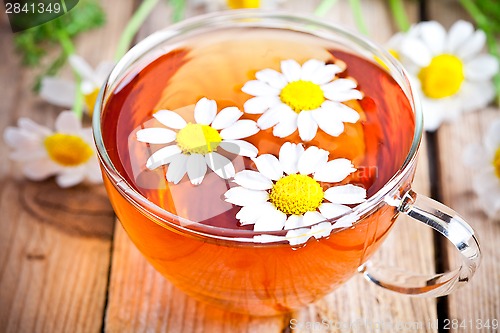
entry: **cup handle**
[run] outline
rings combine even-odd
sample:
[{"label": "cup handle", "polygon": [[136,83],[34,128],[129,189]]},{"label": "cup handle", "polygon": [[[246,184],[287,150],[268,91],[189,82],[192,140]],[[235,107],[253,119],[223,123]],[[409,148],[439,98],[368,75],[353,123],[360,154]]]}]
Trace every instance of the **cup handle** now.
[{"label": "cup handle", "polygon": [[440,203],[425,196],[416,193],[410,189],[401,199],[398,210],[415,220],[428,225],[451,241],[458,251],[461,261],[460,267],[444,273],[433,275],[423,275],[415,274],[399,269],[381,266],[368,261],[359,267],[358,271],[362,273],[366,279],[386,289],[411,296],[430,297],[437,297],[447,295],[460,286],[464,285],[471,279],[480,263],[480,250],[479,243],[472,228],[455,211]]}]

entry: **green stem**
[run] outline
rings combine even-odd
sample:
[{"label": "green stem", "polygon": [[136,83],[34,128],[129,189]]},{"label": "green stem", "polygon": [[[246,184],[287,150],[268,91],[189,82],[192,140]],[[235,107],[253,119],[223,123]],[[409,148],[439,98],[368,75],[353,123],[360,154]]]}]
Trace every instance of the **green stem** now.
[{"label": "green stem", "polygon": [[349,0],[350,5],[353,12],[356,25],[358,29],[362,34],[367,35],[368,35],[368,30],[364,21],[360,0]]},{"label": "green stem", "polygon": [[316,9],[314,13],[317,16],[322,17],[326,15],[326,14],[333,6],[338,0],[323,0],[320,4]]},{"label": "green stem", "polygon": [[123,32],[120,38],[119,42],[118,47],[115,54],[115,60],[119,60],[128,50],[133,39],[139,29],[151,12],[158,2],[160,0],[144,0],[134,14],[128,23]]},{"label": "green stem", "polygon": [[411,25],[408,19],[408,17],[404,8],[403,2],[400,0],[390,0],[389,3],[392,14],[395,20],[397,26],[399,30],[404,32],[408,31]]},{"label": "green stem", "polygon": [[172,5],[173,9],[172,16],[172,20],[174,23],[177,22],[181,21],[184,17],[185,7],[185,0],[171,0]]}]

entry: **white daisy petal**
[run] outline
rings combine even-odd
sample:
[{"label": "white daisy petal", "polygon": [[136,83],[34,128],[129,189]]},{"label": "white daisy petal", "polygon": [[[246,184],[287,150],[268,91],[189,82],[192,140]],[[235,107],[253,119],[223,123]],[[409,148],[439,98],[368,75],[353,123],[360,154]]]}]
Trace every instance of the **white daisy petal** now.
[{"label": "white daisy petal", "polygon": [[244,170],[235,174],[234,178],[234,182],[243,187],[253,190],[270,190],[273,186],[273,182],[262,174],[258,172],[251,170]]},{"label": "white daisy petal", "polygon": [[115,65],[115,63],[111,61],[103,61],[99,63],[94,72],[96,78],[99,83],[103,83],[111,72]]},{"label": "white daisy petal", "polygon": [[419,24],[421,38],[430,50],[433,55],[437,55],[443,52],[444,43],[446,38],[446,32],[442,25],[435,21],[429,21],[427,22],[423,22]]},{"label": "white daisy petal", "polygon": [[401,48],[401,53],[416,64],[421,67],[425,67],[430,63],[432,59],[432,55],[425,43],[420,40],[416,38],[405,38],[402,43]]},{"label": "white daisy petal", "polygon": [[252,159],[260,173],[261,173],[269,179],[277,181],[283,176],[283,170],[281,165],[278,159],[274,156],[270,154],[265,154]]},{"label": "white daisy petal", "polygon": [[316,171],[320,169],[327,163],[329,152],[325,150],[312,146],[307,149],[304,152],[300,157],[298,163],[298,170],[300,174],[307,175],[312,174]]},{"label": "white daisy petal", "polygon": [[286,221],[285,223],[284,230],[294,229],[297,228],[301,228],[305,226],[304,224],[303,217],[302,215],[290,215]]},{"label": "white daisy petal", "polygon": [[484,107],[494,99],[495,93],[494,83],[490,80],[485,81],[466,81],[462,83],[460,94],[460,105],[463,112],[474,111]]},{"label": "white daisy petal", "polygon": [[303,216],[303,225],[306,226],[310,226],[317,223],[324,221],[325,221],[325,216],[324,216],[320,213],[316,211],[307,211]]},{"label": "white daisy petal", "polygon": [[498,120],[493,121],[489,127],[484,138],[484,145],[487,151],[491,156],[496,156],[494,155],[500,147],[500,119],[496,119]]},{"label": "white daisy petal", "polygon": [[320,69],[316,70],[313,74],[312,82],[319,85],[322,85],[327,83],[334,79],[335,75],[343,71],[339,66],[333,64],[329,64]]},{"label": "white daisy petal", "polygon": [[187,156],[183,154],[176,154],[172,159],[169,166],[166,175],[166,180],[175,184],[178,184],[182,178],[183,178],[187,171],[187,165],[188,156]]},{"label": "white daisy petal", "polygon": [[241,225],[255,224],[255,221],[262,216],[266,208],[270,203],[268,202],[263,202],[265,203],[260,203],[253,205],[243,206],[236,215],[236,219],[238,219]]},{"label": "white daisy petal", "polygon": [[73,133],[73,134],[81,132],[82,126],[81,121],[77,117],[74,112],[70,111],[64,111],[60,113],[55,122],[55,128],[57,132],[62,133]]},{"label": "white daisy petal", "polygon": [[251,157],[256,157],[258,153],[258,149],[252,144],[246,141],[242,140],[224,140],[220,143],[219,147],[229,152],[240,156]]},{"label": "white daisy petal", "polygon": [[321,86],[325,97],[326,98],[333,101],[341,102],[356,99],[358,100],[363,98],[363,94],[358,90],[354,89],[357,84],[353,80],[347,79],[337,79],[330,83]]},{"label": "white daisy petal", "polygon": [[159,110],[153,114],[153,117],[161,123],[166,126],[175,129],[181,129],[185,127],[187,123],[186,122],[180,115],[172,111],[168,110]]},{"label": "white daisy petal", "polygon": [[42,137],[53,134],[52,133],[52,131],[46,127],[38,124],[30,119],[28,118],[22,117],[18,119],[18,124],[19,128],[27,131]]},{"label": "white daisy petal", "polygon": [[257,80],[250,80],[252,81],[247,81],[241,89],[244,93],[255,96],[275,96],[279,95],[280,91],[281,90],[273,87],[272,87],[264,82]]},{"label": "white daisy petal", "polygon": [[339,120],[339,117],[333,111],[322,109],[318,109],[320,110],[315,110],[311,112],[314,119],[321,129],[328,134],[332,136],[336,137],[343,133],[345,128],[343,122]]},{"label": "white daisy petal", "polygon": [[225,197],[225,201],[233,204],[239,206],[253,206],[258,204],[262,204],[268,201],[269,197],[268,193],[265,191],[252,190],[241,187],[233,187],[227,191],[224,195]]},{"label": "white daisy petal", "polygon": [[259,132],[259,129],[255,121],[246,119],[242,120],[238,120],[232,125],[220,131],[220,135],[223,139],[228,140],[235,140],[249,137]]},{"label": "white daisy petal", "polygon": [[[462,155],[462,159],[464,164],[469,167],[478,169],[485,165],[488,165],[490,162],[490,157],[486,149],[482,145],[478,143],[474,143],[467,146],[464,150]],[[500,121],[498,126],[500,132]]]},{"label": "white daisy petal", "polygon": [[187,162],[187,168],[186,166],[188,176],[190,180],[193,185],[197,185],[201,184],[203,180],[207,170],[207,165],[205,161],[204,156],[200,154],[193,154],[188,157]]},{"label": "white daisy petal", "polygon": [[211,124],[211,127],[217,130],[222,130],[220,129],[226,128],[234,124],[243,114],[237,107],[229,107],[222,109],[215,117],[215,118]]},{"label": "white daisy petal", "polygon": [[284,172],[289,175],[292,174],[296,174],[298,171],[298,161],[300,157],[304,152],[304,148],[302,144],[294,144],[289,142],[285,142],[281,147],[279,153],[279,161],[282,167]]},{"label": "white daisy petal", "polygon": [[93,158],[95,159],[86,164],[86,173],[85,177],[89,183],[93,184],[98,184],[102,183],[103,179],[102,178],[102,174],[97,158]]},{"label": "white daisy petal", "polygon": [[293,112],[288,105],[284,104],[278,104],[267,111],[257,120],[257,124],[263,131],[274,126],[282,120],[282,115],[287,112]]},{"label": "white daisy petal", "polygon": [[282,212],[278,210],[273,207],[272,209],[265,209],[265,213],[261,217],[256,220],[254,227],[254,232],[259,232],[278,231],[283,229],[287,216]]},{"label": "white daisy petal", "polygon": [[23,169],[23,173],[28,179],[36,181],[44,180],[45,179],[56,174],[61,171],[61,166],[58,165],[51,160],[44,158],[46,159],[41,159],[28,162],[28,163],[24,164]]},{"label": "white daisy petal", "polygon": [[136,136],[138,141],[147,143],[156,144],[166,144],[171,142],[176,139],[176,133],[168,129],[162,128],[148,128],[137,131]]},{"label": "white daisy petal", "polygon": [[284,75],[275,70],[271,69],[263,69],[265,70],[258,71],[256,74],[256,78],[259,80],[264,82],[268,84],[272,87],[280,90],[287,85],[287,81]]},{"label": "white daisy petal", "polygon": [[299,245],[305,243],[312,237],[312,233],[310,228],[302,228],[298,229],[293,229],[288,231],[285,237],[289,242],[290,245],[293,246]]},{"label": "white daisy petal", "polygon": [[476,30],[473,34],[469,39],[465,40],[463,44],[459,47],[458,47],[456,51],[456,55],[460,58],[466,61],[478,55],[483,48],[486,42],[486,36],[485,32],[481,30]]},{"label": "white daisy petal", "polygon": [[300,80],[301,76],[301,68],[300,64],[296,61],[292,59],[288,60],[281,61],[281,70],[283,74],[286,78],[288,82],[291,82]]},{"label": "white daisy petal", "polygon": [[214,119],[216,115],[217,111],[217,106],[216,101],[208,99],[204,97],[199,100],[196,104],[194,112],[194,115],[196,123],[206,125],[210,125]]},{"label": "white daisy petal", "polygon": [[499,68],[498,62],[496,58],[488,54],[484,54],[477,57],[471,61],[465,64],[465,75],[468,80],[479,80],[477,81],[485,80],[489,80],[498,72]]},{"label": "white daisy petal", "polygon": [[50,77],[43,77],[41,81],[41,85],[39,95],[45,100],[52,104],[59,106],[71,108],[73,105],[76,94],[76,85],[71,81],[58,78]]},{"label": "white daisy petal", "polygon": [[273,129],[273,135],[277,137],[282,138],[289,136],[297,130],[297,125],[296,116],[294,120],[287,119],[280,121]]},{"label": "white daisy petal", "polygon": [[151,170],[155,169],[160,166],[171,163],[173,158],[177,155],[181,154],[181,149],[176,145],[171,145],[160,149],[151,155],[148,159],[146,163],[146,167]]},{"label": "white daisy petal", "polygon": [[60,188],[67,188],[72,187],[77,185],[83,181],[85,176],[85,168],[82,166],[78,167],[69,169],[56,176],[56,182]]},{"label": "white daisy petal", "polygon": [[244,109],[246,113],[253,114],[262,114],[267,110],[281,103],[281,100],[276,96],[258,96],[253,98],[248,99],[244,104]]},{"label": "white daisy petal", "polygon": [[335,186],[330,188],[325,191],[324,196],[326,199],[332,203],[343,204],[357,204],[365,201],[366,197],[366,191],[364,188],[350,184],[346,185]]},{"label": "white daisy petal", "polygon": [[311,232],[313,236],[317,239],[323,238],[324,237],[328,237],[333,229],[334,228],[331,223],[327,222],[323,222],[318,224],[311,227]]},{"label": "white daisy petal", "polygon": [[[323,61],[318,60],[314,59],[310,59],[303,64],[301,70],[301,80],[308,81],[312,81],[314,74],[317,70],[322,70],[325,66],[325,62]],[[329,80],[333,80],[333,76],[329,79]]]},{"label": "white daisy petal", "polygon": [[314,174],[314,179],[323,182],[331,182],[329,183],[339,182],[345,179],[345,178],[356,170],[350,160],[343,158],[339,158],[330,161],[317,170]]},{"label": "white daisy petal", "polygon": [[297,125],[299,132],[300,138],[304,141],[309,141],[313,139],[316,135],[318,127],[317,123],[314,119],[310,111],[303,111],[299,113],[297,120]]},{"label": "white daisy petal", "polygon": [[282,236],[272,235],[262,234],[264,235],[257,235],[253,237],[253,241],[259,243],[265,244],[272,243],[281,242],[286,240],[286,237]]},{"label": "white daisy petal", "polygon": [[449,31],[446,42],[445,47],[446,52],[453,54],[456,53],[457,49],[467,40],[473,35],[474,31],[474,27],[470,22],[459,20],[452,25]]},{"label": "white daisy petal", "polygon": [[7,145],[12,148],[18,148],[20,151],[29,147],[41,147],[40,141],[40,137],[34,133],[30,132],[14,127],[7,127],[4,132],[3,135],[4,140]]},{"label": "white daisy petal", "polygon": [[68,59],[68,61],[71,66],[78,74],[83,80],[90,81],[94,81],[95,79],[95,73],[92,67],[81,57],[73,54]]},{"label": "white daisy petal", "polygon": [[216,173],[220,178],[227,179],[232,178],[235,174],[235,170],[234,166],[231,161],[227,158],[215,152],[210,153],[205,155],[206,163],[210,169]]},{"label": "white daisy petal", "polygon": [[325,202],[320,205],[318,209],[319,209],[322,215],[329,219],[335,218],[351,211],[353,210],[347,206],[339,204],[329,203]]}]

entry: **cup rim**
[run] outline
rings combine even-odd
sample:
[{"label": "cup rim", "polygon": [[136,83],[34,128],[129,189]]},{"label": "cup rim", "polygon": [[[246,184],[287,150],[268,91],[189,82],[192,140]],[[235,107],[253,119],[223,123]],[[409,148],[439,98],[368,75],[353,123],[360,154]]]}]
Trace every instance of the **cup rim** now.
[{"label": "cup rim", "polygon": [[[156,46],[167,41],[171,38],[200,27],[230,19],[235,20],[256,19],[278,20],[282,23],[289,21],[303,25],[310,24],[340,35],[347,38],[379,58],[387,67],[391,76],[398,72],[407,87],[403,87],[401,82],[397,81],[408,99],[413,111],[415,125],[411,147],[402,165],[382,187],[365,201],[354,207],[351,211],[337,217],[316,223],[308,228],[326,221],[331,223],[347,217],[358,217],[349,228],[361,221],[361,217],[371,212],[382,202],[386,201],[386,196],[393,193],[411,171],[415,163],[423,132],[423,116],[419,96],[415,92],[414,85],[409,78],[408,74],[401,64],[387,51],[365,37],[344,27],[329,22],[323,19],[310,15],[297,14],[283,11],[267,11],[251,9],[244,9],[211,13],[193,17],[154,32],[129,50],[117,63],[101,88],[96,102],[92,119],[92,125],[97,153],[102,169],[109,177],[112,184],[127,201],[146,215],[152,217],[151,222],[158,224],[164,224],[184,232],[206,238],[241,243],[258,243],[252,237],[260,235],[275,235],[277,231],[269,232],[256,232],[252,230],[230,230],[231,234],[238,237],[223,236],[227,229],[219,227],[200,224],[172,213],[147,200],[144,196],[134,189],[116,169],[107,152],[101,132],[101,114],[108,96],[108,88],[119,79],[124,70],[149,52]],[[182,220],[187,224],[203,225],[203,231],[193,229],[183,225]],[[345,228],[338,228],[331,232],[336,232]],[[179,224],[172,221],[179,221]],[[284,29],[287,27],[279,26]]]}]

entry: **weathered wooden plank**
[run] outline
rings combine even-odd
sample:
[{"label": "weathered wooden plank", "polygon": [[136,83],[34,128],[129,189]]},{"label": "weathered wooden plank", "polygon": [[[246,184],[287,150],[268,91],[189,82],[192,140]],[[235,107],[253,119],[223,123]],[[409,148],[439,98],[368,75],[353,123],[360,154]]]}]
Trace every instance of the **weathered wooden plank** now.
[{"label": "weathered wooden plank", "polygon": [[[0,209],[2,215],[0,225],[0,332],[99,332],[102,327],[109,268],[111,239],[113,234],[114,216],[103,188],[99,186],[94,187],[80,186],[68,190],[59,189],[53,180],[37,183],[23,180],[14,164],[6,162],[0,168]],[[13,48],[12,34],[3,19],[2,26],[0,56],[2,60],[0,78],[1,92],[0,133],[9,125],[14,125],[17,117],[26,116],[51,127],[57,114],[55,109],[34,96],[31,88],[36,73],[22,68]],[[122,17],[130,15],[131,7],[122,2],[118,7],[108,2],[103,4],[108,12],[113,11],[114,15],[108,15],[108,25],[84,43],[94,43],[92,47],[81,47],[82,56],[98,55],[114,49],[114,45],[125,23]],[[8,161],[8,150],[2,142],[0,153],[3,161]]]}]

